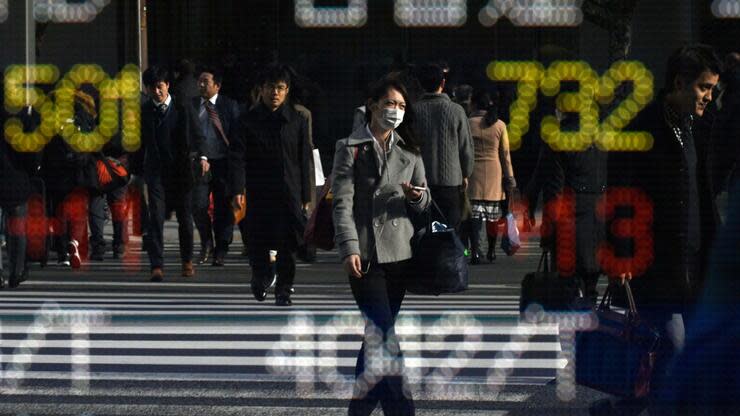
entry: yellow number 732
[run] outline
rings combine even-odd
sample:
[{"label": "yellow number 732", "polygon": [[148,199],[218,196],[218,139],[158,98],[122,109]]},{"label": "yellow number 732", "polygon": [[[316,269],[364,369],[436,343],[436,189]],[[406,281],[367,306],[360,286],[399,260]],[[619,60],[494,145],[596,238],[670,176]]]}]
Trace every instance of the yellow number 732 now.
[{"label": "yellow number 732", "polygon": [[[579,129],[574,131],[562,131],[559,119],[551,115],[543,117],[540,131],[542,139],[555,151],[577,151],[584,150],[593,144],[606,151],[645,151],[652,148],[654,138],[649,132],[622,131],[628,124],[653,98],[653,75],[638,61],[618,61],[600,78],[587,63],[580,61],[556,61],[545,70],[541,64],[532,62],[493,61],[487,68],[487,76],[494,81],[517,81],[517,97],[510,106],[510,121],[508,128],[511,149],[516,150],[521,146],[522,136],[529,131],[529,114],[537,105],[537,90],[548,96],[556,96],[556,108],[563,113],[577,113],[579,117]],[[600,121],[598,104],[609,104],[614,100],[615,90],[625,82],[632,82],[632,92]],[[579,83],[578,91],[560,92],[562,81]]]}]

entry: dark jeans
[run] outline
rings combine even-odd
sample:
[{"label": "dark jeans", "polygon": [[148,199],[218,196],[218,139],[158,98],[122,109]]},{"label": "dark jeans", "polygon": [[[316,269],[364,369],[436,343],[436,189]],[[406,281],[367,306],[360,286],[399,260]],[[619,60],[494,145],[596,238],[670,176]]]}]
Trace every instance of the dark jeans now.
[{"label": "dark jeans", "polygon": [[192,200],[191,192],[173,194],[175,190],[166,189],[163,184],[161,178],[147,178],[147,183],[149,218],[149,228],[148,232],[149,240],[147,249],[150,260],[151,268],[163,268],[163,254],[164,248],[163,233],[165,218],[167,214],[168,207],[167,200],[172,201],[178,221],[178,233],[181,262],[187,262],[192,261],[193,253],[193,222],[191,206]]},{"label": "dark jeans", "polygon": [[[408,390],[404,389],[401,367],[402,355],[399,342],[395,334],[394,327],[405,293],[405,288],[402,282],[403,263],[379,264],[373,263],[368,272],[361,278],[349,277],[350,286],[356,302],[362,313],[366,323],[362,346],[358,353],[355,375],[357,381],[349,408],[350,416],[371,414],[379,401],[385,415],[414,415],[415,411],[413,401]],[[366,374],[366,360],[384,352],[385,357],[389,358],[394,365],[384,366],[381,374],[374,374],[377,370],[370,371]],[[382,345],[367,340],[379,338],[371,335],[378,330],[382,335]],[[394,368],[400,370],[385,372],[386,367]],[[360,387],[367,386],[367,390]],[[368,383],[362,382],[373,380]]]},{"label": "dark jeans", "polygon": [[126,199],[128,187],[124,186],[112,192],[106,194],[90,191],[89,208],[90,245],[93,251],[104,252],[106,244],[104,239],[105,207],[106,201],[108,205],[111,213],[113,228],[113,247],[119,247],[124,246],[128,243],[127,216],[127,201]]},{"label": "dark jeans", "polygon": [[[227,254],[232,238],[234,220],[228,190],[228,165],[226,159],[209,161],[212,180],[208,183],[197,183],[192,191],[193,205],[193,218],[201,239],[201,246],[206,247],[215,244],[215,257],[223,257]],[[214,213],[213,224],[208,213],[210,193],[213,193],[214,207]]]},{"label": "dark jeans", "polygon": [[[27,205],[26,203],[10,207],[3,207],[5,222],[5,232],[7,244],[8,258],[8,268],[11,276],[21,276],[26,266],[26,256],[27,240],[25,227],[26,223]],[[0,264],[0,269],[2,268],[2,264]]]},{"label": "dark jeans", "polygon": [[430,207],[432,214],[432,219],[445,224],[449,227],[454,227],[459,233],[462,214],[462,203],[461,186],[429,186],[432,199],[436,202],[443,215],[442,217],[435,207]]}]

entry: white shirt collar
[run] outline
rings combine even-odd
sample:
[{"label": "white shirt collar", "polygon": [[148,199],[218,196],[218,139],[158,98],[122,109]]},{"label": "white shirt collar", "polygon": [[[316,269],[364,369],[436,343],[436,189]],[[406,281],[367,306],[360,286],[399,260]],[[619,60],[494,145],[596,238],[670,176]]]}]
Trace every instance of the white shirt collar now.
[{"label": "white shirt collar", "polygon": [[[383,148],[383,144],[380,142],[378,140],[372,133],[372,132],[369,127],[369,123],[365,125],[365,130],[369,137],[373,138],[376,147],[379,151],[379,154],[380,152]],[[395,142],[395,130],[392,130],[389,139],[388,149],[387,152],[390,152]]]},{"label": "white shirt collar", "polygon": [[[165,104],[168,109],[170,105],[172,100],[172,96],[173,95],[169,94],[168,95],[163,104]],[[153,100],[155,107],[157,107],[161,104]]]},{"label": "white shirt collar", "polygon": [[[216,94],[208,100],[209,102],[210,100],[211,104],[215,106],[216,105],[217,97],[218,99],[218,94]],[[201,97],[201,106],[203,106],[206,100]]]}]

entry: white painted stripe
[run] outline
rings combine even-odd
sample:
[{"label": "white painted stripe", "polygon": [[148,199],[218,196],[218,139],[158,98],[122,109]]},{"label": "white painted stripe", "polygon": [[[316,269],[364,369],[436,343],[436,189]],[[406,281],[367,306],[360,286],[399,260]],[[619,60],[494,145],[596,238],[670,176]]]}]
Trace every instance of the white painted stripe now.
[{"label": "white painted stripe", "polygon": [[[308,367],[355,367],[357,357],[336,357],[252,356],[230,356],[226,357],[212,356],[156,356],[134,355],[108,355],[104,356],[94,355],[76,354],[74,358],[75,362],[82,362],[92,365],[136,365],[223,366],[231,367],[240,366],[295,367],[299,368]],[[567,360],[558,358],[548,359],[494,358],[490,359],[476,358],[463,359],[449,358],[428,358],[406,357],[403,364],[408,368],[470,368],[559,369],[565,368]],[[70,364],[72,357],[68,355],[47,355],[15,354],[8,357],[2,357],[2,363],[7,364],[13,363],[48,364]],[[6,380],[9,375],[5,374]]]},{"label": "white painted stripe", "polygon": [[[296,383],[296,377],[288,375],[231,373],[180,373],[152,372],[90,372],[81,377],[84,380],[133,381],[191,381],[214,382],[249,382]],[[540,376],[529,377],[517,376],[510,376],[505,378],[497,377],[471,377],[458,375],[452,379],[429,376],[423,378],[409,377],[409,382],[413,384],[422,384],[431,386],[440,385],[530,385],[542,386],[551,381],[554,377]],[[70,380],[70,372],[50,371],[19,372],[10,370],[3,374],[10,378],[23,378],[27,380]],[[313,381],[318,382],[324,381],[316,377]]]},{"label": "white painted stripe", "polygon": [[[238,299],[253,300],[252,292],[234,293],[223,293],[219,294],[195,292],[186,293],[178,292],[159,292],[155,291],[137,292],[133,291],[119,292],[93,292],[71,291],[21,291],[17,292],[7,292],[2,295],[8,299],[14,299],[19,297],[32,296],[36,297],[73,296],[104,299],[109,298],[177,298]],[[451,299],[458,300],[477,300],[481,301],[496,300],[519,300],[519,295],[502,295],[496,294],[484,295],[480,294],[456,295],[426,296],[407,294],[403,301],[413,300],[445,302]],[[353,295],[348,291],[337,294],[304,294],[300,292],[293,297],[307,300],[322,299],[337,299],[340,295],[348,299]],[[219,285],[212,285],[212,288],[219,288]],[[249,287],[241,285],[242,290]]]},{"label": "white painted stripe", "polygon": [[[197,277],[193,279],[177,277],[177,281],[148,282],[148,274],[139,281],[82,280],[78,281],[68,280],[40,280],[32,279],[23,283],[23,287],[36,286],[50,287],[65,286],[119,286],[124,287],[139,286],[147,288],[152,287],[197,287],[220,288],[230,288],[234,287],[248,289],[249,282],[245,279],[244,281],[235,283],[202,283],[197,281]],[[519,284],[502,285],[475,284],[471,284],[468,289],[521,289]],[[343,281],[341,283],[326,285],[296,285],[295,288],[338,288],[342,289],[350,287],[347,283]],[[245,276],[223,276],[229,278],[242,278]],[[466,296],[464,295],[441,295],[445,297],[454,296]],[[118,267],[116,271],[122,271]]]},{"label": "white painted stripe", "polygon": [[[261,389],[258,385],[256,389],[210,389],[205,387],[196,389],[185,389],[180,387],[166,388],[92,388],[77,391],[69,388],[30,388],[26,387],[14,388],[0,388],[0,394],[6,396],[41,395],[51,397],[70,395],[77,397],[154,397],[183,398],[197,397],[205,399],[239,399],[250,398],[273,399],[284,399],[287,392],[294,398],[313,400],[327,399],[350,400],[352,393],[351,381],[334,391],[329,390],[297,391],[295,387],[287,389]],[[526,401],[531,395],[526,393],[494,392],[485,387],[478,389],[468,388],[449,394],[427,390],[416,392],[413,396],[413,400],[441,400],[499,402],[517,403]]]},{"label": "white painted stripe", "polygon": [[[61,309],[68,310],[98,308],[103,308],[110,311],[124,310],[134,308],[153,310],[193,309],[193,312],[200,311],[208,312],[213,309],[244,310],[254,310],[274,309],[273,305],[269,304],[265,305],[253,301],[248,303],[234,304],[218,304],[211,303],[206,305],[188,303],[175,305],[120,303],[69,303],[54,301]],[[421,303],[414,304],[403,304],[404,311],[421,309],[430,310],[448,310],[453,309],[457,311],[462,310],[491,311],[495,310],[518,311],[518,304],[510,303],[504,304],[478,305],[460,304],[452,305]],[[353,310],[358,308],[355,304],[348,302],[334,302],[321,304],[302,302],[297,298],[293,300],[295,308],[302,310],[316,310],[320,311],[331,310]],[[48,301],[31,303],[9,302],[2,303],[3,307],[0,311],[16,307],[39,308],[43,305],[48,305]],[[25,309],[28,313],[34,309]]]},{"label": "white painted stripe", "polygon": [[[135,405],[126,403],[118,404],[59,404],[13,403],[11,404],[0,404],[0,411],[4,414],[63,414],[68,415],[103,414],[111,416],[135,416],[139,415],[174,416],[206,415],[213,416],[242,416],[259,415],[282,416],[347,416],[347,406],[335,407],[323,407],[308,406],[304,407],[288,406],[277,407],[267,406],[209,406],[158,404]],[[508,411],[493,410],[443,409],[420,409],[416,412],[421,416],[506,416]]]},{"label": "white painted stripe", "polygon": [[[255,316],[259,317],[268,316],[287,316],[300,315],[307,312],[315,316],[332,316],[339,312],[344,313],[355,313],[359,316],[359,311],[352,309],[311,310],[298,308],[294,305],[294,309],[288,310],[274,309],[270,310],[236,311],[210,311],[204,310],[182,311],[158,311],[146,310],[142,311],[120,310],[103,310],[99,309],[83,311],[84,312],[99,312],[115,316],[152,316],[157,317],[178,316],[209,317],[210,316],[244,316],[242,317]],[[519,310],[505,309],[507,310],[476,310],[475,316],[496,316],[519,317]],[[441,312],[408,308],[400,312],[400,316],[416,315],[431,316],[439,316]],[[37,311],[31,310],[19,311],[15,309],[8,309],[0,308],[0,315],[9,316],[25,316],[32,315]],[[464,310],[448,310],[443,315],[458,315],[471,313]],[[81,309],[68,309],[64,312],[77,311]]]},{"label": "white painted stripe", "polygon": [[[193,335],[263,335],[267,334],[290,335],[362,335],[365,329],[362,325],[319,324],[311,326],[298,327],[291,325],[247,325],[243,324],[227,325],[210,325],[203,323],[198,323],[191,325],[155,325],[147,321],[147,325],[119,325],[89,326],[88,331],[92,334],[155,334],[170,335],[174,334]],[[559,335],[557,325],[542,325],[536,326],[527,324],[515,325],[489,325],[481,322],[480,327],[484,334],[493,335]],[[397,335],[425,335],[429,333],[430,325],[415,326],[397,325],[396,330]],[[12,324],[4,322],[0,328],[4,334],[28,334],[32,329],[31,325],[24,325]],[[54,334],[69,334],[69,326],[60,325],[47,328],[43,333]],[[460,327],[449,327],[445,329],[445,334],[464,334],[470,328]]]},{"label": "white painted stripe", "polygon": [[[231,351],[252,349],[257,350],[273,350],[277,349],[288,350],[323,351],[358,351],[361,345],[361,340],[328,342],[316,341],[189,341],[176,340],[158,341],[124,340],[88,340],[89,348],[96,349],[165,349],[174,351],[183,349],[204,350],[227,350]],[[465,350],[467,345],[475,345],[476,351],[529,351],[556,352],[561,350],[559,342],[483,342],[475,341],[439,342],[428,340],[423,342],[401,341],[401,346],[404,351],[446,351]],[[33,342],[35,347],[42,348],[72,348],[75,341],[69,340],[51,340],[41,339]],[[7,348],[29,347],[29,340],[2,340],[0,346]]]},{"label": "white painted stripe", "polygon": [[[80,297],[24,298],[17,297],[13,298],[6,298],[0,297],[0,302],[6,306],[29,306],[40,305],[50,302],[54,302],[66,307],[75,306],[83,307],[88,306],[101,305],[139,307],[147,307],[151,304],[178,304],[173,306],[192,307],[238,305],[245,306],[255,303],[253,298],[235,299],[220,299],[202,300],[186,298],[174,299],[161,298],[151,299],[123,298],[109,299],[94,297],[84,298]],[[442,306],[448,309],[464,305],[471,306],[478,305],[482,307],[489,306],[518,306],[519,302],[511,300],[466,300],[458,302],[453,305],[442,300],[431,300],[413,299],[404,301],[403,306],[413,305],[422,306]],[[324,306],[329,307],[339,305],[356,305],[355,301],[350,299],[320,300],[313,300],[305,299],[301,296],[296,296],[292,298],[302,306]],[[98,303],[75,303],[78,302],[94,302]],[[327,305],[330,301],[331,305]]]}]

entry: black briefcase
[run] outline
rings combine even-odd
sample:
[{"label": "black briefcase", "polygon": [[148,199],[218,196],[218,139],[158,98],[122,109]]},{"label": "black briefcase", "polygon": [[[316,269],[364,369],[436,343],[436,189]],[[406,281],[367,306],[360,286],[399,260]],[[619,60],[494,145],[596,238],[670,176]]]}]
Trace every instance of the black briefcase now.
[{"label": "black briefcase", "polygon": [[558,272],[550,270],[549,251],[544,251],[540,259],[537,271],[535,272],[526,274],[521,284],[520,307],[521,314],[531,305],[537,304],[547,311],[561,311],[577,309],[583,309],[578,305],[582,305],[584,301],[577,279],[574,277],[561,277]]},{"label": "black briefcase", "polygon": [[592,331],[579,332],[576,337],[576,382],[600,391],[627,398],[645,398],[649,393],[657,353],[661,339],[659,333],[652,327],[640,320],[629,283],[625,281],[625,289],[629,306],[627,313],[620,313],[610,308],[614,290],[614,284],[608,288],[596,313],[599,321],[596,329]]}]

